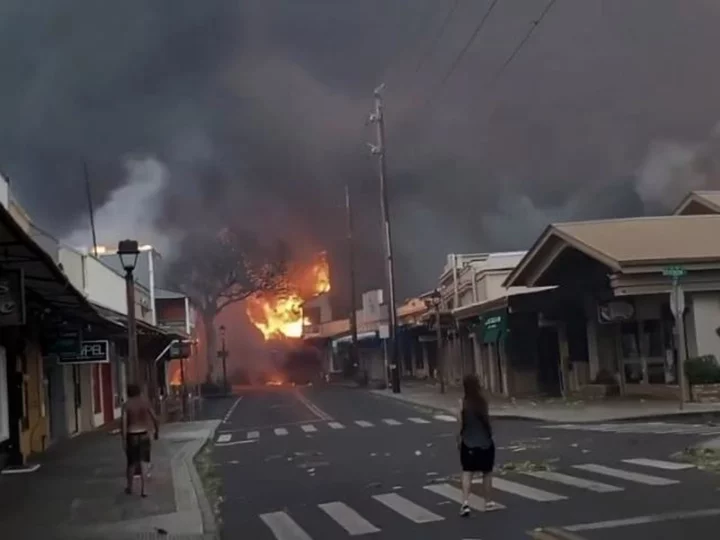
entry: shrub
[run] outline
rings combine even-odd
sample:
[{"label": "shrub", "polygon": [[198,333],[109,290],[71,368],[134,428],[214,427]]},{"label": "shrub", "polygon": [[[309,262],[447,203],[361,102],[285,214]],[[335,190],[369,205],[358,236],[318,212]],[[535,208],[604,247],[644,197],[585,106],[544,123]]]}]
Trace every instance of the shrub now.
[{"label": "shrub", "polygon": [[714,355],[705,355],[689,359],[685,362],[685,370],[689,384],[709,384],[720,383],[720,367]]}]

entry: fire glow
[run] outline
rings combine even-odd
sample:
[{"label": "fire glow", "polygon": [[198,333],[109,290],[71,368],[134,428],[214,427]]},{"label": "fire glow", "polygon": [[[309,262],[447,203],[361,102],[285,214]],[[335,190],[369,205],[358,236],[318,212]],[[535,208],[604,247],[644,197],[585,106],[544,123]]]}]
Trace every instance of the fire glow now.
[{"label": "fire glow", "polygon": [[266,340],[282,338],[302,338],[304,326],[310,323],[304,316],[303,307],[305,301],[330,291],[329,265],[325,253],[320,253],[311,265],[291,269],[288,278],[288,290],[281,294],[261,293],[248,298],[246,312],[253,325],[260,330]]}]

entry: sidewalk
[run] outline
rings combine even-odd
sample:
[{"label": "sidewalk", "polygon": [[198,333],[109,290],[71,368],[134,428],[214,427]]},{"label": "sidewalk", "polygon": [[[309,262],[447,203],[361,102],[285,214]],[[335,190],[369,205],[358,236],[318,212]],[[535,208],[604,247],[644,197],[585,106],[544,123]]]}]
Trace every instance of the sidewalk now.
[{"label": "sidewalk", "polygon": [[[682,412],[678,403],[668,401],[614,398],[590,401],[574,400],[557,399],[525,399],[509,400],[491,399],[490,406],[491,417],[537,420],[560,423],[581,423],[673,417],[688,415],[713,414],[720,415],[720,403],[708,404],[686,403]],[[371,390],[375,394],[417,405],[456,413],[462,391],[456,387],[447,388],[446,394],[440,394],[438,385],[415,382],[404,382],[400,394],[394,394],[389,390]]]},{"label": "sidewalk", "polygon": [[161,429],[161,439],[153,444],[152,475],[148,488],[149,495],[145,500],[136,495],[125,495],[124,460],[119,435],[101,431],[83,434],[73,439],[61,442],[40,457],[41,468],[33,473],[0,475],[0,529],[4,537],[28,540],[103,539],[133,539],[172,538],[175,534],[187,539],[214,539],[214,521],[192,462],[193,458],[219,425],[217,421],[164,424]]}]

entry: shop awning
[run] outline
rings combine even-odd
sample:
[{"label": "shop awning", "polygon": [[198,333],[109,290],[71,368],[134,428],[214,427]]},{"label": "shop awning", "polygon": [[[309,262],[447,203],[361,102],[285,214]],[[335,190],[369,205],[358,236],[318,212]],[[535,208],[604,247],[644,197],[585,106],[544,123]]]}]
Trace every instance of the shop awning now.
[{"label": "shop awning", "polygon": [[0,204],[0,268],[5,271],[21,272],[28,303],[34,301],[51,308],[56,308],[59,312],[69,314],[89,322],[96,322],[99,318],[83,294],[72,286],[68,278],[53,259],[16,221],[4,206]]},{"label": "shop awning", "polygon": [[477,327],[481,334],[480,336],[482,343],[496,343],[507,330],[507,309],[501,309],[485,313],[482,318],[482,326]]}]

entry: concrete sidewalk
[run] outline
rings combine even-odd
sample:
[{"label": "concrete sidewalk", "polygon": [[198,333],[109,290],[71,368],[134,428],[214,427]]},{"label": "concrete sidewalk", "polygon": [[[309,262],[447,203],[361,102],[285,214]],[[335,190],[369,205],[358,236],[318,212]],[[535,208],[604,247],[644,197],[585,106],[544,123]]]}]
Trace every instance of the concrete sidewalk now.
[{"label": "concrete sidewalk", "polygon": [[41,456],[41,468],[33,473],[2,475],[0,479],[0,528],[3,537],[28,540],[73,539],[132,539],[173,538],[173,534],[188,539],[204,539],[217,538],[214,519],[192,461],[195,455],[213,435],[219,421],[167,423],[161,427],[161,439],[153,444],[152,475],[148,488],[149,496],[144,499],[137,494],[130,496],[124,493],[124,460],[119,435],[101,431],[81,435],[60,443]]},{"label": "concrete sidewalk", "polygon": [[[528,399],[506,400],[492,399],[490,403],[490,415],[495,418],[509,418],[535,420],[559,423],[583,423],[641,419],[681,417],[687,415],[713,414],[720,415],[720,403],[710,404],[686,403],[682,411],[676,402],[653,400],[612,398],[601,400],[586,401],[555,399]],[[421,406],[456,413],[461,397],[461,390],[456,387],[448,388],[445,394],[439,394],[439,386],[423,383],[408,382],[403,385],[399,394],[394,394],[389,390],[370,390],[375,394]]]}]

